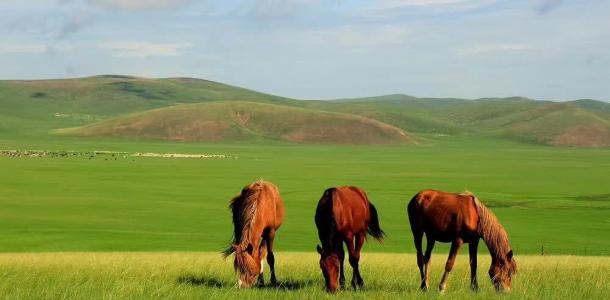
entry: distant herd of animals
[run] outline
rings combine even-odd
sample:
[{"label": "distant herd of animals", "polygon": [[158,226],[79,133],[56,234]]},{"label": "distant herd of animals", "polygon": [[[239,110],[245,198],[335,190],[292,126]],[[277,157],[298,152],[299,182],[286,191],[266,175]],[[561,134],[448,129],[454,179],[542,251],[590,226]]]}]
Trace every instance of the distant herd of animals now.
[{"label": "distant herd of animals", "polygon": [[[465,243],[469,244],[471,276],[471,289],[478,291],[477,275],[477,249],[480,238],[486,243],[492,258],[489,275],[496,291],[510,291],[513,276],[517,268],[508,240],[508,235],[493,213],[471,193],[450,193],[432,190],[423,190],[416,194],[406,206],[417,254],[417,263],[421,278],[420,290],[428,291],[431,252],[436,241],[452,244],[439,287],[441,292],[446,289],[448,276],[454,265],[459,248]],[[360,289],[365,285],[359,270],[360,253],[367,233],[378,241],[384,240],[385,232],[380,228],[378,213],[362,188],[350,186],[330,188],[324,191],[316,209],[315,220],[321,245],[317,245],[317,251],[320,255],[320,266],[327,291],[332,292],[345,287],[343,242],[347,247],[349,263],[353,269],[351,284],[354,289]],[[238,278],[238,286],[247,288],[255,284],[264,285],[263,273],[265,256],[270,269],[272,285],[277,285],[273,248],[274,236],[284,221],[285,209],[277,187],[271,183],[260,180],[246,186],[229,202],[234,226],[233,243],[223,252],[226,257],[234,253],[234,268]],[[426,249],[422,252],[422,241],[425,233],[427,242]]]}]

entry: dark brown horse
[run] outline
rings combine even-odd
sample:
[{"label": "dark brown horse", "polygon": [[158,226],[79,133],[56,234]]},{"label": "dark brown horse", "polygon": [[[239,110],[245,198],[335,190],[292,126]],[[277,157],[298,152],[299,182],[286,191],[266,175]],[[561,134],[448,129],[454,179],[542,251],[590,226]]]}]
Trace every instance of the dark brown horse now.
[{"label": "dark brown horse", "polygon": [[231,200],[230,207],[233,217],[234,231],[232,244],[223,252],[226,257],[235,252],[234,268],[238,275],[238,287],[251,287],[258,277],[258,285],[264,285],[263,272],[263,260],[266,255],[271,273],[271,283],[276,286],[276,279],[274,265],[273,243],[276,232],[283,223],[284,215],[284,205],[276,186],[271,183],[260,180],[244,187],[241,192]]},{"label": "dark brown horse", "polygon": [[[451,249],[445,266],[445,270],[439,287],[441,291],[445,291],[448,275],[454,265],[457,253],[463,243],[469,243],[469,247],[471,274],[471,288],[476,291],[478,287],[476,275],[477,263],[477,251],[479,239],[483,239],[489,250],[492,260],[489,271],[489,275],[497,291],[509,291],[511,287],[512,276],[516,273],[516,265],[506,232],[493,213],[474,196],[470,193],[457,194],[431,190],[423,190],[414,196],[409,203],[407,209],[412,232],[417,253],[417,262],[421,277],[421,290],[427,290],[429,286],[429,272],[431,252],[436,241],[451,243]],[[422,239],[425,232],[427,243],[425,254],[422,253]]]},{"label": "dark brown horse", "polygon": [[369,201],[365,192],[360,188],[348,186],[344,187],[330,188],[325,191],[319,201],[316,211],[315,221],[322,246],[318,245],[317,250],[321,256],[320,263],[327,290],[333,292],[340,286],[344,288],[345,280],[343,264],[344,260],[343,242],[348,248],[349,262],[353,269],[352,286],[356,289],[363,287],[364,283],[359,271],[360,252],[366,237],[367,233],[379,241],[382,241],[385,234],[380,228],[376,208]]}]

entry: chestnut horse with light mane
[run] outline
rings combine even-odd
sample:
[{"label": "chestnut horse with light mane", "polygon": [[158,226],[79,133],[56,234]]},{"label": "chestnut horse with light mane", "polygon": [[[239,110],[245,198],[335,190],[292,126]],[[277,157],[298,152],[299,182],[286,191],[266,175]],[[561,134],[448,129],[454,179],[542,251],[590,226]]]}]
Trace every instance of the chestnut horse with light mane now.
[{"label": "chestnut horse with light mane", "polygon": [[320,265],[325,281],[327,291],[334,292],[339,286],[344,288],[345,282],[344,269],[343,265],[344,259],[343,242],[347,246],[349,257],[349,262],[353,269],[353,277],[351,283],[354,289],[363,288],[364,282],[359,271],[360,252],[366,237],[367,232],[378,241],[382,241],[385,234],[380,227],[376,208],[370,203],[366,194],[363,190],[357,187],[348,186],[327,189],[320,199],[316,210],[315,221],[322,246],[318,245],[317,250],[321,256]]},{"label": "chestnut horse with light mane", "polygon": [[[409,203],[407,208],[411,228],[417,253],[417,262],[421,277],[421,290],[427,290],[429,286],[428,282],[431,252],[436,241],[451,243],[450,252],[445,266],[445,270],[439,287],[440,291],[445,291],[448,275],[454,265],[457,253],[463,243],[469,243],[469,249],[471,273],[471,288],[476,291],[478,287],[476,275],[477,263],[477,251],[479,239],[483,239],[489,250],[492,259],[489,274],[493,284],[497,291],[509,291],[512,283],[512,277],[516,272],[517,266],[508,239],[508,235],[493,213],[472,194],[468,192],[459,194],[432,190],[423,190],[416,194]],[[427,243],[426,252],[422,254],[422,239],[425,232]]]},{"label": "chestnut horse with light mane", "polygon": [[258,277],[258,285],[264,285],[263,270],[265,255],[271,271],[271,284],[277,285],[274,264],[273,243],[276,232],[283,223],[284,215],[284,205],[277,187],[271,183],[260,180],[245,186],[241,192],[231,200],[230,205],[234,227],[233,242],[223,253],[225,257],[235,252],[234,268],[238,275],[238,287],[251,287]]}]

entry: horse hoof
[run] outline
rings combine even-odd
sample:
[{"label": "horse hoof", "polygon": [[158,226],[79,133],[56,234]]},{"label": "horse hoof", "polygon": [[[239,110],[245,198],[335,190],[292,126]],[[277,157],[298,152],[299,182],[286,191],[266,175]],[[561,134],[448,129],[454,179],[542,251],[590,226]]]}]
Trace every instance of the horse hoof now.
[{"label": "horse hoof", "polygon": [[425,285],[421,285],[423,286],[420,286],[420,290],[423,292],[427,292],[429,288],[429,287]]}]

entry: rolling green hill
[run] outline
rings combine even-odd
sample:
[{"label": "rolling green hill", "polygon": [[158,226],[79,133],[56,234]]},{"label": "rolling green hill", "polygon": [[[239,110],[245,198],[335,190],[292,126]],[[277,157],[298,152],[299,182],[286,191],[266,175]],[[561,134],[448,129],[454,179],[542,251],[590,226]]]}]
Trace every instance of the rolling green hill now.
[{"label": "rolling green hill", "polygon": [[302,143],[336,143],[359,144],[415,143],[415,139],[403,130],[376,120],[358,116],[279,105],[250,102],[233,101],[195,104],[185,104],[128,115],[83,127],[59,130],[63,134],[81,136],[106,136],[137,137],[168,140],[191,141],[228,141],[262,139],[278,140]]},{"label": "rolling green hill", "polygon": [[24,80],[0,81],[0,112],[3,116],[0,120],[0,130],[4,129],[13,135],[30,137],[47,135],[53,129],[89,124],[127,113],[139,112],[184,103],[196,103],[213,101],[234,100],[279,103],[292,100],[206,80],[182,78],[153,79],[116,75],[105,75],[85,78],[53,80]]},{"label": "rolling green hill", "polygon": [[[388,136],[370,137],[381,128],[401,129],[411,141],[417,134],[428,138],[465,134],[516,140],[524,142],[559,146],[610,147],[610,103],[584,99],[565,102],[539,101],[526,98],[487,98],[472,100],[452,98],[420,98],[399,94],[372,97],[321,101],[306,101],[280,97],[211,81],[188,78],[172,78],[154,79],[114,75],[104,75],[76,79],[21,81],[0,81],[0,138],[54,138],[52,133],[61,128],[88,127],[79,131],[80,135],[92,135],[117,136],[132,136],[176,140],[257,140],[266,139],[290,141],[336,143],[370,143],[388,142]],[[283,113],[269,113],[263,129],[244,128],[237,123],[233,114],[227,112],[228,102],[237,101],[242,108],[246,103],[263,103],[276,105],[251,107],[260,116],[265,108],[274,112],[295,110],[302,119],[287,123]],[[225,102],[219,106],[208,106],[215,110],[204,114],[202,106],[197,108],[201,113],[181,116],[178,108],[161,112],[155,110],[174,106],[211,102]],[[142,124],[127,126],[125,122],[136,120],[134,114],[149,112],[136,118],[146,118],[147,130]],[[314,137],[315,130],[326,130],[334,127],[336,132]],[[109,132],[110,128],[119,129],[111,124],[126,125],[118,132]],[[355,135],[350,138],[333,139],[345,134]],[[174,123],[164,123],[171,114]],[[302,133],[296,133],[297,127],[302,128]],[[293,132],[294,136],[288,137],[287,132]],[[65,130],[61,132],[77,132],[74,130]],[[308,122],[315,125],[305,126]],[[361,125],[364,131],[359,133]]]},{"label": "rolling green hill", "polygon": [[528,140],[539,143],[563,146],[610,147],[610,120],[609,120],[594,112],[586,110],[569,103],[553,103],[547,105],[481,122],[482,125],[502,135]]}]

